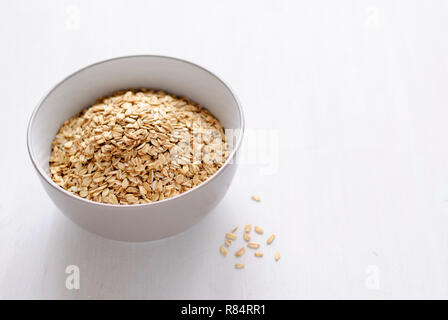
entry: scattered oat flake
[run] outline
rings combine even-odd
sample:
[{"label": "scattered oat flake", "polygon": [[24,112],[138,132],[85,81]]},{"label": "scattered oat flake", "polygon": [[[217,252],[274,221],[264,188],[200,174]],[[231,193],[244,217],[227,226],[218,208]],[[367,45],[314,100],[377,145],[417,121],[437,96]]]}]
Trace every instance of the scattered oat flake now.
[{"label": "scattered oat flake", "polygon": [[229,240],[236,240],[237,238],[237,236],[235,234],[231,233],[226,233],[226,238]]},{"label": "scattered oat flake", "polygon": [[220,251],[223,256],[226,256],[228,252],[225,246],[221,246],[220,249]]},{"label": "scattered oat flake", "polygon": [[253,249],[257,249],[261,246],[259,245],[261,244],[253,242],[249,242],[247,245],[248,247]]},{"label": "scattered oat flake", "polygon": [[[232,231],[232,233],[226,233],[226,240],[224,244],[220,247],[220,251],[225,257],[228,253],[227,246],[228,248],[237,237],[235,233],[239,227],[237,225]],[[261,246],[261,244],[257,242],[250,242],[251,238],[249,232],[251,232],[252,226],[251,224],[246,224],[244,227],[243,239],[247,242],[247,247],[253,249],[259,249]],[[246,251],[246,247],[242,247],[234,253],[237,258],[244,255]],[[276,237],[275,234],[271,234],[266,241],[267,245],[272,244]],[[261,235],[264,234],[264,230],[259,226],[255,226],[254,229],[255,232]],[[261,259],[264,255],[264,253],[260,251],[255,251],[254,256]],[[245,264],[238,263],[234,265],[236,269],[240,269],[245,268]],[[279,262],[280,258],[280,252],[276,252],[274,255],[274,260]]]},{"label": "scattered oat flake", "polygon": [[278,253],[275,253],[274,257],[275,261],[278,261],[280,258],[280,252],[276,252]]},{"label": "scattered oat flake", "polygon": [[254,196],[251,197],[251,199],[257,202],[260,202],[261,200],[259,196],[254,195]]},{"label": "scattered oat flake", "polygon": [[240,257],[245,253],[246,250],[243,246],[242,248],[238,250],[235,254],[235,256]]}]

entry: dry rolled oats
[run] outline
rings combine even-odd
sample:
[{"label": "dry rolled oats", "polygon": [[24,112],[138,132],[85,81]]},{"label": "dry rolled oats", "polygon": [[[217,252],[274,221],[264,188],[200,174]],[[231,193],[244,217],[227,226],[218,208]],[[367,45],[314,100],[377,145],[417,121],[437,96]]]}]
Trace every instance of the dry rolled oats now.
[{"label": "dry rolled oats", "polygon": [[237,239],[237,236],[235,234],[231,233],[226,233],[226,239],[230,240],[232,241]]},{"label": "dry rolled oats", "polygon": [[[258,251],[262,245],[257,242],[250,242],[250,236],[249,232],[253,229],[251,224],[246,224],[244,227],[243,239],[248,242],[246,246],[251,249],[255,249],[254,256],[257,258],[261,258],[265,255],[262,251]],[[220,251],[222,255],[226,256],[228,252],[227,248],[232,244],[232,241],[236,241],[237,237],[234,233],[238,230],[238,226],[233,228],[232,233],[226,233],[226,238],[225,245],[220,246]],[[235,256],[237,259],[242,257],[246,251],[246,247],[242,247],[235,252]],[[275,239],[275,234],[271,234],[266,240],[266,245],[271,245]],[[259,226],[255,226],[254,229],[257,234],[264,235],[264,230]],[[241,269],[245,267],[245,264],[238,263],[234,265],[236,269]],[[276,252],[274,255],[274,260],[279,262],[280,258],[280,252]]]},{"label": "dry rolled oats", "polygon": [[254,249],[258,249],[260,246],[260,244],[255,242],[249,242],[247,245],[247,247]]},{"label": "dry rolled oats", "polygon": [[240,257],[245,253],[246,249],[243,247],[239,249],[235,254],[235,256]]},{"label": "dry rolled oats", "polygon": [[220,251],[223,256],[226,256],[228,252],[225,246],[221,246],[220,249]]},{"label": "dry rolled oats", "polygon": [[259,234],[263,234],[264,232],[264,231],[261,227],[257,226],[256,226],[254,230],[255,230],[255,232]]},{"label": "dry rolled oats", "polygon": [[280,252],[276,252],[274,256],[275,261],[278,261],[280,258]]},{"label": "dry rolled oats", "polygon": [[55,183],[74,194],[89,200],[106,203],[123,205],[148,203],[166,199],[182,193],[202,183],[215,173],[223,164],[228,156],[224,131],[218,120],[209,112],[201,106],[185,98],[181,98],[158,91],[143,89],[139,91],[120,91],[106,98],[100,99],[92,106],[64,123],[52,143],[52,150],[50,158],[50,175]]}]

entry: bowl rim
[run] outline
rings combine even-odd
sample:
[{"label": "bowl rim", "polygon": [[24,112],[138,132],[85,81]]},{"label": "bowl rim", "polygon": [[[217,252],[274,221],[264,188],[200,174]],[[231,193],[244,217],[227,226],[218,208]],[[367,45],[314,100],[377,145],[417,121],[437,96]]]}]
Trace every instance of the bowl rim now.
[{"label": "bowl rim", "polygon": [[[234,158],[241,145],[245,130],[245,122],[243,110],[240,102],[237,96],[230,86],[218,76],[214,73],[203,67],[195,63],[176,57],[162,55],[141,54],[133,55],[121,56],[100,61],[93,63],[81,68],[65,77],[49,89],[39,101],[33,111],[28,122],[27,131],[27,148],[28,154],[34,167],[42,179],[50,186],[64,195],[76,201],[84,202],[85,204],[103,207],[118,208],[128,208],[149,207],[162,205],[170,201],[177,200],[190,194],[202,188],[222,174],[224,170]],[[221,83],[231,94],[235,102],[238,109],[240,120],[240,134],[233,149],[224,163],[221,168],[205,181],[198,185],[178,195],[166,199],[144,204],[128,204],[124,205],[118,204],[111,204],[93,201],[77,196],[57,185],[43,170],[36,162],[31,142],[31,126],[44,101],[61,85],[72,77],[85,70],[95,66],[117,60],[126,59],[131,58],[159,58],[176,61],[188,64],[192,66],[200,69],[208,73]]]}]

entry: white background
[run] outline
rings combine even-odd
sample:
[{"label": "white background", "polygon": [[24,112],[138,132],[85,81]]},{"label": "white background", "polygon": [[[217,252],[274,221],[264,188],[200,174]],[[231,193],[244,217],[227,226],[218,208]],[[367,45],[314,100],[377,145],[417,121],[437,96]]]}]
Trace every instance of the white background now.
[{"label": "white background", "polygon": [[[0,298],[148,298],[152,299],[191,298],[227,299],[266,298],[448,298],[448,89],[448,2],[444,1],[175,1],[0,1],[1,165],[0,198]],[[59,212],[44,192],[28,158],[25,139],[27,122],[34,107],[43,94],[64,77],[82,67],[100,60],[129,54],[165,54],[189,60],[214,71],[233,87],[243,105],[249,130],[266,130],[279,144],[270,143],[271,156],[258,163],[241,165],[226,197],[206,218],[183,234],[153,243],[137,244],[114,242],[86,232],[72,223]],[[278,238],[260,261],[246,253],[244,270],[234,270],[235,256],[224,258],[217,252],[226,231],[249,222],[263,226],[267,233],[275,232]],[[80,267],[80,290],[67,290],[65,267],[73,264]],[[281,251],[282,259],[276,264],[272,257],[275,250]],[[254,193],[262,198],[261,204],[250,201]]]}]

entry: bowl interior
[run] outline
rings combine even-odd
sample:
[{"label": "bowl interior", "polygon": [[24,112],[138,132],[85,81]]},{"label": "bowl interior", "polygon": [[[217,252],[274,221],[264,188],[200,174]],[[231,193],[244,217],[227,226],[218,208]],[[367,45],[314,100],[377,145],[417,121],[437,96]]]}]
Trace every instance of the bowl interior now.
[{"label": "bowl interior", "polygon": [[63,122],[74,116],[83,109],[93,104],[98,97],[108,95],[120,89],[139,88],[160,89],[179,96],[185,96],[207,108],[221,123],[225,129],[236,129],[230,147],[234,147],[236,142],[240,140],[243,119],[241,111],[237,100],[229,88],[218,78],[207,70],[191,63],[173,58],[156,56],[133,56],[109,60],[89,66],[71,75],[62,81],[47,94],[38,106],[30,121],[28,136],[29,150],[37,166],[48,175],[49,169],[48,162],[51,150],[51,143]]}]

